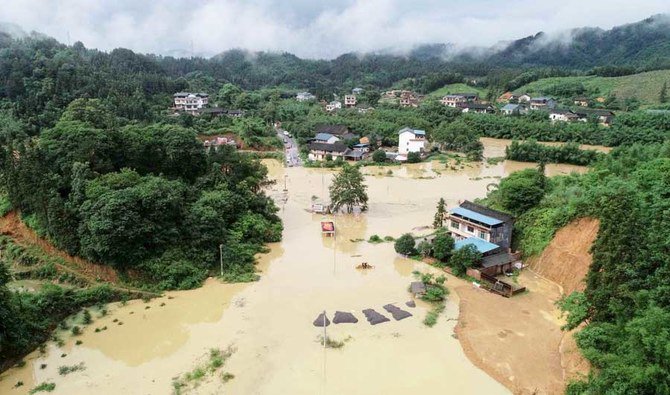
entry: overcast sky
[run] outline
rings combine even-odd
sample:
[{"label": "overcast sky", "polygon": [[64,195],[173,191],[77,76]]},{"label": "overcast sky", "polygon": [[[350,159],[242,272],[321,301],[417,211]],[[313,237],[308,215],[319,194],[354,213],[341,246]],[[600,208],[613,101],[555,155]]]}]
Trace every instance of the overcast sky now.
[{"label": "overcast sky", "polygon": [[421,43],[452,43],[458,46],[492,45],[499,41],[520,38],[541,31],[552,33],[575,27],[594,26],[605,28],[640,20],[657,13],[670,13],[670,0],[503,0],[246,0],[154,0],[5,0],[0,8],[0,22],[15,23],[27,31],[35,30],[54,37],[63,42],[82,41],[87,47],[105,50],[122,47],[141,52],[182,55],[190,53],[191,47],[196,54],[208,56],[233,48],[256,50],[288,51],[302,57],[331,58],[346,52],[394,48],[404,50]]}]

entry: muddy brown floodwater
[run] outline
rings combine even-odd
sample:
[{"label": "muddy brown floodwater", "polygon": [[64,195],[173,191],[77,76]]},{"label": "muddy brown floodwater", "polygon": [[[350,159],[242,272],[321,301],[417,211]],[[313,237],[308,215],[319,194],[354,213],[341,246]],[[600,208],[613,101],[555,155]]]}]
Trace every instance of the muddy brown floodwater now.
[{"label": "muddy brown floodwater", "polygon": [[[509,393],[508,389],[469,361],[454,334],[459,302],[457,292],[451,292],[446,310],[432,329],[422,325],[428,307],[420,301],[414,309],[403,306],[411,298],[407,291],[414,270],[431,270],[427,265],[397,256],[391,243],[373,244],[355,239],[367,239],[373,234],[396,237],[417,227],[430,225],[437,200],[443,196],[451,207],[460,200],[484,197],[487,185],[512,172],[534,164],[504,161],[495,165],[469,164],[455,170],[440,162],[392,167],[368,167],[364,169],[370,200],[369,212],[362,215],[334,215],[337,237],[322,238],[319,223],[324,217],[307,212],[313,196],[325,197],[333,172],[326,170],[282,167],[277,161],[268,160],[270,177],[279,181],[268,193],[276,199],[285,228],[282,242],[270,245],[270,252],[259,256],[260,281],[249,284],[222,284],[212,278],[197,290],[172,292],[146,303],[140,300],[108,306],[108,315],[101,317],[94,313],[94,321],[77,337],[61,331],[62,346],[49,342],[44,353],[36,351],[27,357],[25,367],[9,369],[0,380],[0,394],[24,394],[40,382],[56,383],[54,394],[164,394],[172,392],[172,379],[193,369],[212,348],[235,347],[236,351],[221,370],[235,374],[235,378],[224,384],[219,376],[207,376],[193,393],[274,394],[392,394],[448,392],[462,394]],[[336,310],[353,312],[360,322],[328,326],[328,336],[336,340],[347,340],[343,348],[324,350],[316,338],[324,332],[311,323],[323,309],[331,316]],[[372,308],[388,316],[381,306],[392,303],[412,312],[413,318],[369,326],[360,310]],[[58,367],[84,362],[85,370],[59,376]],[[548,165],[549,175],[585,170],[579,167]],[[363,261],[375,266],[373,270],[361,271],[354,268]],[[505,141],[487,143],[487,150],[504,148]],[[283,192],[284,179],[289,192]],[[25,384],[14,389],[19,380]]]}]

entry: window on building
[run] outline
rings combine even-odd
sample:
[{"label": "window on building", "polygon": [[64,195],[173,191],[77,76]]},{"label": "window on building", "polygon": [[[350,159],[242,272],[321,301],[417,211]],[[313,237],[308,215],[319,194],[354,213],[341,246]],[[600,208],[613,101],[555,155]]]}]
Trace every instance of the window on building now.
[{"label": "window on building", "polygon": [[459,229],[459,223],[455,221],[451,221],[451,227],[457,229]]},{"label": "window on building", "polygon": [[486,233],[481,231],[479,233],[479,238],[486,240]]},{"label": "window on building", "polygon": [[470,226],[467,226],[467,231],[470,233],[474,233],[475,230],[474,227]]}]

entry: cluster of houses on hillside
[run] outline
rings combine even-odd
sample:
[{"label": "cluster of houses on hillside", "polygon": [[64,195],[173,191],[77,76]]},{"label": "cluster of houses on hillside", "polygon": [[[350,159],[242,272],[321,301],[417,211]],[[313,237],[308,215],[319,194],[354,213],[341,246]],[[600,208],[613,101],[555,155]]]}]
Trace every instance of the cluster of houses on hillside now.
[{"label": "cluster of houses on hillside", "polygon": [[[341,158],[343,160],[358,161],[367,159],[371,152],[371,142],[369,137],[358,138],[360,137],[353,133],[345,125],[317,125],[315,136],[308,142],[308,159],[314,161],[321,161],[329,159],[334,160]],[[425,153],[427,141],[425,131],[421,130],[417,130],[406,127],[399,131],[399,143],[397,152],[387,152],[387,159],[398,161],[406,161],[409,153]],[[373,143],[378,144],[380,140]]]},{"label": "cluster of houses on hillside", "polygon": [[380,102],[385,103],[392,104],[396,104],[402,107],[411,107],[415,108],[419,106],[420,102],[424,99],[425,96],[409,90],[390,90],[382,93],[380,98]]},{"label": "cluster of houses on hillside", "polygon": [[197,116],[207,114],[214,116],[243,117],[245,114],[244,110],[234,109],[226,109],[219,107],[209,107],[209,95],[205,93],[182,92],[178,92],[173,95],[173,105],[170,109],[174,115],[188,114],[190,115]]},{"label": "cluster of houses on hillside", "polygon": [[[329,102],[321,101],[320,103],[327,112],[332,113],[344,108],[356,108],[359,113],[366,113],[375,109],[372,107],[359,105],[357,96],[363,92],[363,88],[353,88],[350,94],[345,95],[343,101],[336,99]],[[317,97],[308,92],[300,92],[294,97],[298,102],[315,101]]]},{"label": "cluster of houses on hillside", "polygon": [[[440,101],[445,106],[459,109],[464,113],[470,113],[489,114],[498,113],[509,116],[527,114],[531,111],[544,111],[549,113],[549,117],[552,122],[585,122],[589,119],[595,118],[601,125],[610,126],[615,115],[611,110],[589,109],[590,103],[589,98],[580,96],[574,98],[573,102],[578,110],[559,108],[556,98],[543,96],[535,97],[528,94],[518,94],[510,92],[506,92],[499,97],[496,102],[503,106],[499,108],[490,103],[481,101],[477,93],[454,93],[443,96]],[[408,90],[390,90],[382,93],[379,103],[396,104],[402,107],[418,107],[424,96]],[[357,95],[364,91],[360,88],[354,88],[350,94],[345,95],[343,101],[335,100],[328,103],[322,102],[323,107],[327,112],[332,113],[344,108],[357,108],[359,113],[365,113],[374,109],[370,107],[358,107]],[[300,101],[315,100],[315,96],[306,91],[296,94],[296,100]]]},{"label": "cluster of houses on hillside", "polygon": [[477,93],[455,93],[443,96],[440,102],[444,105],[449,107],[461,109],[462,112],[467,113],[494,113],[495,109],[492,105],[480,101]]},{"label": "cluster of houses on hillside", "polygon": [[500,110],[503,115],[524,115],[533,110],[540,110],[548,112],[551,122],[585,122],[590,118],[595,118],[599,124],[606,126],[610,126],[615,116],[614,111],[603,109],[595,109],[587,108],[591,105],[589,98],[582,96],[577,96],[572,99],[573,104],[579,109],[573,109],[559,108],[556,100],[551,97],[532,97],[527,94],[515,94],[510,92],[506,92],[497,99],[498,103],[505,104]]}]

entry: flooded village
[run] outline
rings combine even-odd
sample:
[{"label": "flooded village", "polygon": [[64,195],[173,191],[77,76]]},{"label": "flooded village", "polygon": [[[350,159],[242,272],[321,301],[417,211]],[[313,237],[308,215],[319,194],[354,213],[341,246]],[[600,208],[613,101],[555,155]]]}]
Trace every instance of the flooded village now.
[{"label": "flooded village", "polygon": [[[565,386],[566,365],[561,316],[554,303],[561,295],[559,286],[527,269],[516,280],[526,291],[509,299],[490,292],[470,281],[447,275],[445,286],[450,290],[445,309],[432,329],[421,323],[430,306],[417,298],[413,308],[405,304],[414,299],[407,288],[415,280],[414,271],[440,273],[438,268],[397,254],[389,242],[374,244],[366,241],[373,235],[397,237],[407,232],[428,236],[437,200],[444,198],[449,208],[485,196],[490,185],[510,173],[536,164],[507,161],[455,163],[436,161],[387,167],[368,166],[363,168],[369,196],[369,211],[362,213],[329,215],[310,212],[314,200],[327,200],[328,187],[337,170],[290,167],[274,159],[265,159],[270,179],[276,181],[267,192],[276,201],[284,226],[283,239],[258,256],[259,282],[227,285],[210,278],[201,289],[170,292],[149,301],[136,300],[108,305],[106,315],[98,318],[77,337],[65,335],[63,345],[48,343],[44,352],[36,351],[26,358],[26,366],[7,370],[0,381],[1,394],[20,394],[40,382],[55,381],[57,394],[90,393],[106,394],[131,393],[162,394],[172,392],[174,380],[206,358],[211,347],[232,350],[224,370],[235,377],[225,384],[215,379],[205,379],[197,386],[196,393],[281,394],[354,394],[450,391],[456,393],[557,393]],[[351,313],[358,322],[327,325],[326,336],[344,343],[340,349],[324,348],[320,340],[325,328],[312,324],[323,311],[331,322],[336,311]],[[483,138],[485,158],[501,156],[508,141]],[[57,366],[83,363],[91,368],[70,376],[60,376]],[[586,171],[581,167],[549,164],[546,170],[551,175]],[[362,312],[370,308],[391,319],[378,325],[370,325]],[[412,315],[397,321],[383,307],[391,303]],[[331,238],[322,236],[320,223],[331,221],[335,231]],[[361,261],[370,264],[372,270],[360,270]],[[17,379],[26,384],[23,388],[14,388]]]},{"label": "flooded village", "polygon": [[518,394],[523,395],[670,394],[670,302],[667,278],[670,273],[670,15],[666,0],[571,4],[531,2],[343,1],[326,2],[209,0],[197,2],[23,1],[0,10],[0,395],[293,395]]}]

